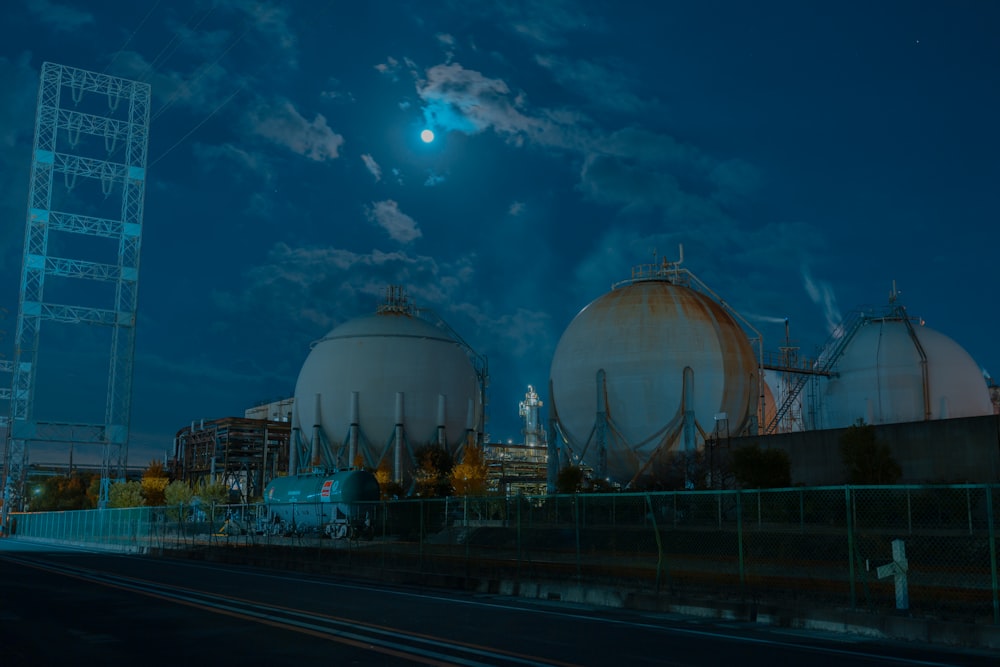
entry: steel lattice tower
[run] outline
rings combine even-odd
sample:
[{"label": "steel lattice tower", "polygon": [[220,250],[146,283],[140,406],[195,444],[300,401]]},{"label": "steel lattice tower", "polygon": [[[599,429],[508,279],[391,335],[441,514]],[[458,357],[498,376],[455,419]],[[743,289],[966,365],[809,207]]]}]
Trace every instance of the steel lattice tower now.
[{"label": "steel lattice tower", "polygon": [[[147,84],[50,63],[42,64],[30,177],[10,401],[9,430],[5,452],[3,517],[24,505],[24,484],[31,446],[36,443],[65,447],[69,453],[76,444],[101,448],[100,507],[106,507],[111,480],[123,478],[128,444],[143,207],[145,189],[151,90]],[[38,421],[35,411],[39,361],[55,351],[40,343],[43,322],[110,329],[110,349],[102,424],[56,419]],[[82,297],[88,285],[102,295],[100,308]],[[46,290],[54,278],[58,288],[70,283],[72,289]]]}]

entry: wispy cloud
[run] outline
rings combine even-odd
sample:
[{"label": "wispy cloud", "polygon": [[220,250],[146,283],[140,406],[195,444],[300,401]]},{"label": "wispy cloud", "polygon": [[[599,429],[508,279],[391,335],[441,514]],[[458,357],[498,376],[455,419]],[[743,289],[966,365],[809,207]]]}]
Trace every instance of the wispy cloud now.
[{"label": "wispy cloud", "polygon": [[553,0],[542,3],[525,0],[516,0],[508,3],[495,3],[494,8],[501,18],[501,24],[513,32],[535,43],[549,47],[565,45],[568,34],[576,32],[601,30],[601,20],[578,3],[571,0]]},{"label": "wispy cloud", "polygon": [[385,200],[383,201],[375,202],[365,208],[365,212],[368,219],[386,231],[393,240],[402,243],[409,243],[422,236],[422,232],[415,220],[401,211],[397,202],[393,200]]},{"label": "wispy cloud", "polygon": [[508,214],[515,217],[520,215],[524,212],[525,208],[524,202],[519,201],[515,201],[510,204],[508,210]]},{"label": "wispy cloud", "polygon": [[370,154],[362,154],[361,158],[367,169],[373,176],[376,182],[380,181],[382,173],[381,168],[375,160]]},{"label": "wispy cloud", "polygon": [[338,158],[340,146],[344,143],[343,137],[332,130],[327,124],[326,118],[318,113],[312,121],[306,120],[289,101],[284,101],[271,106],[260,106],[251,116],[252,129],[255,133],[314,161],[322,161]]},{"label": "wispy cloud", "polygon": [[68,32],[96,23],[93,15],[88,12],[84,12],[72,7],[47,0],[29,0],[27,7],[40,20],[57,31]]},{"label": "wispy cloud", "polygon": [[648,105],[628,89],[633,85],[625,67],[616,67],[587,60],[579,60],[552,54],[540,54],[535,57],[536,63],[548,70],[556,82],[595,105],[622,111],[637,111]]},{"label": "wispy cloud", "polygon": [[[696,222],[715,221],[725,218],[724,208],[754,191],[759,180],[756,169],[748,163],[734,158],[720,158],[666,134],[635,127],[606,131],[587,115],[570,108],[551,109],[532,107],[524,94],[513,90],[506,82],[463,67],[459,62],[431,67],[416,84],[427,124],[438,130],[475,134],[490,130],[513,145],[565,151],[578,156],[581,167],[579,189],[590,199],[607,205],[640,210],[661,209],[667,217],[679,220],[694,215]],[[622,104],[638,103],[621,99]],[[597,69],[589,71],[597,78]]]},{"label": "wispy cloud", "polygon": [[424,183],[424,186],[429,187],[433,187],[439,185],[443,183],[447,180],[446,176],[430,172],[427,177]]}]

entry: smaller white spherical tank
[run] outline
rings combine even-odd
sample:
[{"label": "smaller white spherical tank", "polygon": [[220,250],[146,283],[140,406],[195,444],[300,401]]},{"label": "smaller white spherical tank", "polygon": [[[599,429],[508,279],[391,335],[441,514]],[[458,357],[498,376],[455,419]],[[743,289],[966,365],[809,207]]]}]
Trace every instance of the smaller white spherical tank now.
[{"label": "smaller white spherical tank", "polygon": [[[599,389],[598,373],[603,370],[608,418],[611,432],[606,438],[607,474],[613,481],[628,483],[642,471],[653,455],[685,449],[681,431],[686,413],[691,413],[703,433],[714,433],[717,416],[725,413],[730,436],[745,434],[757,418],[757,364],[751,344],[741,327],[719,303],[702,293],[664,279],[637,280],[616,288],[587,305],[570,323],[558,343],[551,366],[551,406],[565,435],[573,442],[578,454],[595,428]],[[590,445],[583,461],[596,468],[596,446]],[[690,403],[685,397],[685,368],[690,368],[689,387]],[[703,440],[698,434],[696,448]]]},{"label": "smaller white spherical tank", "polygon": [[849,341],[832,368],[834,375],[820,383],[818,416],[807,415],[810,428],[843,428],[856,424],[860,420],[872,425],[988,415],[993,413],[988,387],[978,366],[969,354],[951,338],[933,329],[910,322],[905,315],[865,319]]},{"label": "smaller white spherical tank", "polygon": [[360,317],[340,325],[314,344],[300,372],[295,389],[293,427],[299,427],[303,440],[311,441],[316,424],[332,448],[346,447],[355,411],[359,433],[358,451],[367,466],[377,466],[386,455],[391,460],[393,448],[388,446],[396,436],[398,422],[404,427],[406,441],[411,449],[438,442],[439,427],[443,425],[448,449],[453,453],[464,440],[468,427],[476,428],[480,422],[482,407],[479,378],[465,348],[445,331],[403,309],[386,309],[372,315]]}]

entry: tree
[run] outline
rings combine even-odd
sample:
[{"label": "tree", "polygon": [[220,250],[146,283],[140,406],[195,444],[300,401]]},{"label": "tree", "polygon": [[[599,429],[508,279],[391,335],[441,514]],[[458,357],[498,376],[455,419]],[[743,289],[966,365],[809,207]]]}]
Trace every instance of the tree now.
[{"label": "tree", "polygon": [[141,484],[145,500],[145,504],[149,506],[161,506],[165,504],[165,491],[170,481],[168,476],[161,462],[157,460],[152,460],[145,471],[143,472]]},{"label": "tree", "polygon": [[94,477],[99,480],[99,476],[92,473],[84,473],[74,472],[67,476],[60,476],[50,477],[32,487],[31,495],[29,499],[29,508],[33,511],[48,511],[90,509],[96,506],[96,497],[91,495],[88,490],[92,485]]},{"label": "tree", "polygon": [[169,506],[186,505],[190,504],[195,493],[186,482],[179,480],[175,480],[167,485],[164,491],[164,496],[165,504]]},{"label": "tree", "polygon": [[373,474],[378,482],[380,487],[380,495],[382,500],[401,498],[405,495],[405,489],[399,484],[393,481],[388,459],[383,459]]},{"label": "tree", "polygon": [[144,505],[144,500],[141,483],[137,481],[126,481],[112,484],[109,489],[109,495],[108,506],[111,508],[123,508],[138,507]]},{"label": "tree", "polygon": [[167,485],[164,491],[164,504],[168,507],[167,514],[169,519],[174,520],[179,520],[187,515],[190,510],[194,493],[190,486],[187,483],[180,480],[175,480]]},{"label": "tree", "polygon": [[418,467],[415,473],[415,479],[417,490],[417,495],[421,497],[443,497],[453,494],[450,479],[454,463],[451,455],[444,447],[437,445],[427,445],[418,449],[415,454]]},{"label": "tree", "polygon": [[482,448],[474,445],[467,445],[464,449],[462,462],[454,466],[450,474],[451,485],[456,496],[486,496],[487,488],[488,466],[485,458],[485,454]]},{"label": "tree", "polygon": [[584,477],[583,470],[578,466],[569,465],[559,470],[556,481],[556,493],[561,494],[574,494],[581,491]]},{"label": "tree", "polygon": [[223,484],[203,478],[198,483],[193,492],[203,505],[225,505],[229,504],[229,489]]},{"label": "tree", "polygon": [[862,485],[885,485],[896,484],[902,475],[901,467],[893,457],[888,445],[878,440],[873,426],[866,424],[860,418],[857,423],[848,428],[840,437],[840,450],[848,483]]},{"label": "tree", "polygon": [[731,455],[731,470],[740,487],[747,489],[782,488],[791,486],[790,461],[786,451],[778,449],[770,449],[762,450],[757,443],[751,446],[735,449]]},{"label": "tree", "polygon": [[647,472],[632,483],[629,488],[633,490],[661,491],[674,490],[690,490],[706,488],[710,473],[703,450],[699,450],[689,453],[678,451],[657,453],[650,462]]}]

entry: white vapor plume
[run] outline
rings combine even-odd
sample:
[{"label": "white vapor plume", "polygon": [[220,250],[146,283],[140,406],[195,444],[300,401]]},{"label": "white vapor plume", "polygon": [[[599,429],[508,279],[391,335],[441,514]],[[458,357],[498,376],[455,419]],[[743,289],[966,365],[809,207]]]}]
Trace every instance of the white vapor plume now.
[{"label": "white vapor plume", "polygon": [[787,318],[751,313],[745,315],[745,317],[750,320],[759,322],[780,324],[784,324],[787,320]]},{"label": "white vapor plume", "polygon": [[813,280],[807,268],[803,265],[802,272],[805,289],[811,300],[822,307],[828,330],[832,336],[842,329],[841,325],[843,318],[836,301],[836,297],[831,286],[827,283]]}]

